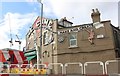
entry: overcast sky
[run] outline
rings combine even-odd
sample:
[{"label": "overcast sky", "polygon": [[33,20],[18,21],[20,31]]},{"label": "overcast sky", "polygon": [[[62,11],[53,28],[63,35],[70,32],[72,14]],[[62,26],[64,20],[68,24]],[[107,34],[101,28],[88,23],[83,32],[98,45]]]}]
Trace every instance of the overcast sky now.
[{"label": "overcast sky", "polygon": [[[15,43],[15,39],[16,41],[17,39],[16,35],[19,35],[18,36],[22,42],[22,46],[21,49],[22,51],[22,47],[25,46],[25,37],[28,31],[30,26],[32,26],[33,22],[34,22],[38,15],[40,15],[40,3],[37,2],[37,0],[1,0],[0,3],[0,44],[0,49],[7,48],[11,47],[9,41],[11,37],[10,36],[10,29],[11,27],[11,32],[13,40],[14,45],[10,48],[19,49],[18,47],[19,47],[18,43]],[[55,19],[59,19],[65,17],[67,17],[67,19],[73,22],[73,25],[77,25],[81,24],[92,23],[91,15],[92,9],[94,9],[98,8],[101,14],[101,20],[103,21],[107,20],[111,20],[111,22],[114,26],[118,27],[118,0],[98,0],[97,2],[93,0],[88,0],[90,1],[84,0],[42,0],[43,6],[44,6],[43,10],[44,14],[43,16],[47,18]]]}]

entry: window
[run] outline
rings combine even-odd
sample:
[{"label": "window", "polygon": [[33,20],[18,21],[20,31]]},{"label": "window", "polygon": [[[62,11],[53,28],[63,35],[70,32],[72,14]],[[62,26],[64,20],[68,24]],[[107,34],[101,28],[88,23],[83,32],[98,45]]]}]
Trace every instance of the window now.
[{"label": "window", "polygon": [[64,21],[64,26],[67,27],[71,27],[73,25],[71,23]]},{"label": "window", "polygon": [[70,47],[76,47],[77,45],[77,35],[75,34],[70,34]]},{"label": "window", "polygon": [[29,40],[33,39],[34,37],[33,33],[31,33],[30,37],[29,35]]},{"label": "window", "polygon": [[45,45],[48,44],[48,33],[46,32],[44,32],[44,43]]}]

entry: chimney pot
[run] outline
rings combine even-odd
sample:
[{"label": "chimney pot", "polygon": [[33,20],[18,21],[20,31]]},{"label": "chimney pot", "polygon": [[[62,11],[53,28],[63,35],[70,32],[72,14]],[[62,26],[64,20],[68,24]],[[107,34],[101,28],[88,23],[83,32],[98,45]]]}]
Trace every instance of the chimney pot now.
[{"label": "chimney pot", "polygon": [[92,11],[93,14],[95,12],[93,8]]},{"label": "chimney pot", "polygon": [[100,22],[100,14],[98,9],[96,8],[97,9],[92,9],[93,13],[92,11],[91,16],[93,23],[98,22]]},{"label": "chimney pot", "polygon": [[96,12],[99,13],[99,11],[96,7]]}]

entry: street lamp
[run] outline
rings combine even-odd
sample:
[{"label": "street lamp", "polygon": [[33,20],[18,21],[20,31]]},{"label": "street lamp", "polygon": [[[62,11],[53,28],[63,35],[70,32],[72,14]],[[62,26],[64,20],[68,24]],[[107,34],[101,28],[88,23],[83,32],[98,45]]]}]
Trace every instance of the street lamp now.
[{"label": "street lamp", "polygon": [[[40,19],[40,50],[37,50],[37,65],[41,63],[41,58],[42,46],[42,23],[43,11],[43,2],[42,4],[41,0],[36,0],[41,4],[41,8],[40,13],[41,11],[40,16],[41,16]],[[39,68],[38,66],[37,68]]]}]

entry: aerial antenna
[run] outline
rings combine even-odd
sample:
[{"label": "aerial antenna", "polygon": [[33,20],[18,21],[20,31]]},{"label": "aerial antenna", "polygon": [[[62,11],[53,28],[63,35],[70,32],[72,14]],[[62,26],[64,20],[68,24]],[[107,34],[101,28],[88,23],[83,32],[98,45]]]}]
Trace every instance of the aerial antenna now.
[{"label": "aerial antenna", "polygon": [[10,42],[9,40],[10,44],[10,48],[11,47],[13,46],[13,42],[11,30],[11,25],[10,21],[11,23],[10,18],[10,14],[8,14],[9,23],[10,33]]},{"label": "aerial antenna", "polygon": [[16,36],[18,40],[16,40],[14,41],[19,43],[19,51],[21,48],[21,42],[17,34]]}]

